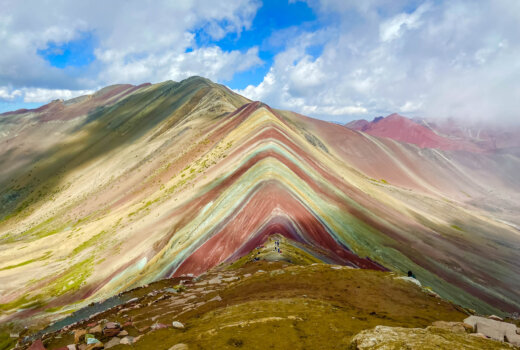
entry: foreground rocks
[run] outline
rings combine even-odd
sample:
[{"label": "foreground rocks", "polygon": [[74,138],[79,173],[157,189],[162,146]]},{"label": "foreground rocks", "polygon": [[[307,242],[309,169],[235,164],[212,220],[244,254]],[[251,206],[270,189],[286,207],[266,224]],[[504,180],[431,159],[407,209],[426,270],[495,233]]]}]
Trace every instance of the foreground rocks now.
[{"label": "foreground rocks", "polygon": [[470,316],[463,321],[472,326],[476,332],[494,340],[507,342],[515,345],[520,347],[520,340],[519,329],[513,324],[505,322],[498,321],[502,319],[496,316],[488,318],[476,316]]},{"label": "foreground rocks", "polygon": [[353,338],[350,345],[350,350],[369,350],[374,349],[383,350],[398,350],[402,349],[413,350],[423,350],[430,349],[447,350],[462,349],[473,350],[487,349],[491,350],[498,349],[511,349],[511,345],[491,340],[473,336],[464,332],[450,330],[433,326],[425,328],[409,328],[380,326],[376,326],[374,329],[362,331]]}]

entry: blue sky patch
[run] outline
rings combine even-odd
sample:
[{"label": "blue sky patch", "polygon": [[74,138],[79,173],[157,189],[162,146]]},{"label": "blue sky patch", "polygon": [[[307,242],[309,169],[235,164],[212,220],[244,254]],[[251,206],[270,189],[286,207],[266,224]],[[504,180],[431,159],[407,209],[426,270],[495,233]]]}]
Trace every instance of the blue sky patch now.
[{"label": "blue sky patch", "polygon": [[46,49],[38,50],[38,54],[46,60],[51,66],[62,69],[68,67],[81,67],[89,64],[95,60],[94,51],[96,41],[91,33],[83,33],[78,39],[63,43],[49,42]]}]

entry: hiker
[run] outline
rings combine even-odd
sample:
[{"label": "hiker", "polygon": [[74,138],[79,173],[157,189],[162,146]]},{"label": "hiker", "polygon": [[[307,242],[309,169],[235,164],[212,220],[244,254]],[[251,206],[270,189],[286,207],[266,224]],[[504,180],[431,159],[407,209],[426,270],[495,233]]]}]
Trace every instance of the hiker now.
[{"label": "hiker", "polygon": [[410,277],[416,279],[416,277],[410,269],[408,272],[408,277]]}]

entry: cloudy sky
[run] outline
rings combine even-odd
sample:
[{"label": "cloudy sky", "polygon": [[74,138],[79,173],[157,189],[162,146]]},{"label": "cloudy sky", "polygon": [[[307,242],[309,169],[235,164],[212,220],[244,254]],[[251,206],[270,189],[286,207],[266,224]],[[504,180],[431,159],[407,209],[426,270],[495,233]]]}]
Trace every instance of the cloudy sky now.
[{"label": "cloudy sky", "polygon": [[91,92],[109,84],[178,81],[192,75],[201,75],[223,84],[252,99],[264,101],[274,107],[288,109],[323,119],[344,122],[397,112],[407,116],[472,118],[499,121],[520,121],[520,0],[443,0],[433,1],[393,0],[309,0],[305,1],[261,0],[216,1],[212,0],[138,0],[84,1],[0,0],[0,112],[22,108],[34,108],[57,98],[66,99]]}]

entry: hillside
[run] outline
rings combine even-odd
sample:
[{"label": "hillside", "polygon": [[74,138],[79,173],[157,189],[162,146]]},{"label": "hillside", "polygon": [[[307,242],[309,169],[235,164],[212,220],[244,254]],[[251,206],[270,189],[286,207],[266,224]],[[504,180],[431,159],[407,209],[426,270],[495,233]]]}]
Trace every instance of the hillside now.
[{"label": "hillside", "polygon": [[[460,321],[464,315],[451,302],[484,314],[506,314],[520,310],[519,218],[520,198],[520,156],[512,152],[474,152],[465,148],[430,148],[430,134],[412,134],[425,140],[422,148],[285,111],[275,110],[260,102],[252,102],[205,78],[193,77],[182,81],[138,86],[120,85],[106,88],[92,95],[69,101],[56,101],[37,110],[25,110],[0,115],[0,211],[0,298],[2,323],[21,322],[37,329],[86,306],[131,289],[170,277],[195,276],[238,262],[277,234],[309,254],[298,266],[317,262],[352,267],[358,274],[350,277],[319,274],[327,281],[337,278],[371,279],[366,288],[393,273],[396,277],[412,270],[420,282],[442,297],[452,321]],[[301,297],[302,289],[294,285],[278,287],[290,303]],[[421,321],[406,323],[411,327],[423,327],[440,318],[420,315]],[[302,279],[319,282],[311,267],[303,271]],[[397,316],[389,325],[404,325]],[[273,306],[260,304],[261,314]],[[312,314],[320,308],[318,304],[309,306]],[[218,308],[214,317],[225,317]],[[374,324],[367,322],[355,332]],[[329,270],[323,263],[315,268]],[[434,297],[425,293],[417,299]]]}]

